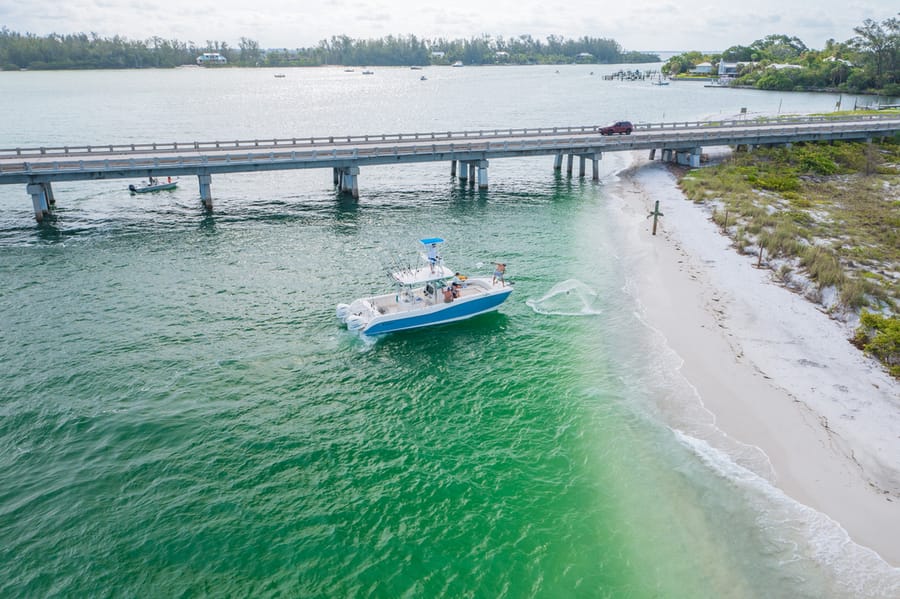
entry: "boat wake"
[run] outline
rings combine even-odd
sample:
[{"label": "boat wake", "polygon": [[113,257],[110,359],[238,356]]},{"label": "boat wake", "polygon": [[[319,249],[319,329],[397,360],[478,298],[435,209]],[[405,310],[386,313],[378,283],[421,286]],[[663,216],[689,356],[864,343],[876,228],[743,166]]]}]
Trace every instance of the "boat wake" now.
[{"label": "boat wake", "polygon": [[596,292],[578,279],[570,279],[556,284],[542,297],[538,299],[528,299],[525,303],[538,314],[560,316],[592,316],[601,314],[602,310],[596,306],[600,298]]}]

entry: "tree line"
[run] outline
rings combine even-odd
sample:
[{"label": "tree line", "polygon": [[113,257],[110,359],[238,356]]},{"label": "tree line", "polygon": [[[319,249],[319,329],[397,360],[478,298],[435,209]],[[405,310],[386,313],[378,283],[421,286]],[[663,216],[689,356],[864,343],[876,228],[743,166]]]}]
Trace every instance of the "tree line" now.
[{"label": "tree line", "polygon": [[324,65],[361,66],[421,66],[462,62],[468,65],[503,64],[627,63],[658,62],[658,55],[636,52],[625,52],[614,39],[587,37],[568,39],[552,35],[543,40],[527,35],[509,38],[484,36],[467,39],[421,39],[413,35],[367,39],[354,39],[344,35],[320,41],[315,47],[290,49],[262,49],[257,41],[243,37],[235,48],[222,41],[206,41],[205,45],[153,37],[145,40],[130,40],[120,36],[105,38],[92,33],[36,35],[28,33],[23,34],[1,27],[0,32],[0,67],[5,70],[42,69],[168,68],[196,63],[196,57],[205,52],[216,52],[224,56],[230,65],[250,67],[318,66]]},{"label": "tree line", "polygon": [[856,93],[865,92],[891,96],[900,96],[900,19],[890,18],[880,23],[868,18],[853,30],[856,36],[842,43],[829,38],[823,50],[809,49],[799,38],[782,35],[771,35],[755,41],[748,46],[736,45],[719,54],[702,54],[698,52],[687,52],[671,58],[661,69],[672,76],[688,74],[703,62],[712,63],[712,73],[717,75],[720,62],[737,63],[737,71],[730,80],[731,85],[750,86],[760,89],[788,91],[821,90]]}]

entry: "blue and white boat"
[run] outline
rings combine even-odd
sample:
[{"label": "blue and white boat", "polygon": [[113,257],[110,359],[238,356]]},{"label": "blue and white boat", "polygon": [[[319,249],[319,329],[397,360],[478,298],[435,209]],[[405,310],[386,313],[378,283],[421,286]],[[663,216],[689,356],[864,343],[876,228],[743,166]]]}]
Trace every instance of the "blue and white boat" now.
[{"label": "blue and white boat", "polygon": [[389,275],[395,287],[394,291],[386,294],[358,299],[349,304],[338,304],[336,311],[337,317],[352,331],[358,331],[367,336],[372,336],[410,329],[443,324],[466,319],[495,310],[509,297],[513,290],[511,283],[491,277],[468,277],[457,274],[445,266],[439,252],[440,245],[444,240],[436,237],[420,239],[423,248],[418,267],[391,271]]}]

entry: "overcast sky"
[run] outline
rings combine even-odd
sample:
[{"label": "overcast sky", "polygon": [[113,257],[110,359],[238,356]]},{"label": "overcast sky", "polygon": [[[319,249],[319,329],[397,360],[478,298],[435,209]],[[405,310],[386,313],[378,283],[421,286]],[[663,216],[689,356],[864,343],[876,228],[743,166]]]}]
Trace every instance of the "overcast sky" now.
[{"label": "overcast sky", "polygon": [[586,36],[615,39],[625,50],[722,50],[735,44],[745,45],[773,33],[799,37],[809,48],[822,49],[829,37],[842,42],[854,36],[853,28],[869,18],[879,22],[898,15],[897,0],[695,0],[690,2],[670,0],[557,0],[318,0],[267,0],[258,3],[245,0],[0,0],[0,24],[15,32],[37,34],[95,32],[104,38],[119,35],[135,41],[155,36],[203,45],[208,40],[224,41],[235,48],[242,36],[258,41],[262,48],[315,46],[320,40],[343,34],[359,39],[414,34],[420,38],[466,38],[483,35],[510,37],[527,34],[542,40],[551,35],[573,38]]}]

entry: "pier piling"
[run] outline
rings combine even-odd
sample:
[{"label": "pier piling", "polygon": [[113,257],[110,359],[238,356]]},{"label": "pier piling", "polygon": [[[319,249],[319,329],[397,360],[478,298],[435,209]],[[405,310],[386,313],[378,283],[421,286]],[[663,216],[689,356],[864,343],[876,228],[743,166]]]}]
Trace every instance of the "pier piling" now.
[{"label": "pier piling", "polygon": [[30,183],[25,187],[32,198],[36,221],[39,223],[42,222],[44,217],[50,215],[50,205],[48,201],[48,195],[47,191],[49,187],[49,183]]},{"label": "pier piling", "polygon": [[488,189],[488,171],[489,161],[485,160],[479,160],[478,163],[478,189]]},{"label": "pier piling", "polygon": [[211,186],[211,174],[199,174],[198,177],[201,200],[207,210],[212,210],[213,204],[212,205]]}]

